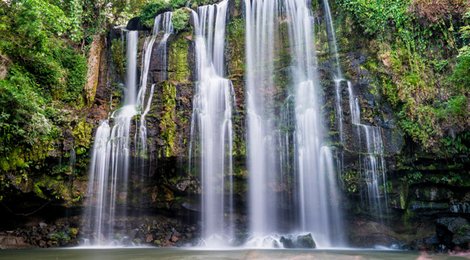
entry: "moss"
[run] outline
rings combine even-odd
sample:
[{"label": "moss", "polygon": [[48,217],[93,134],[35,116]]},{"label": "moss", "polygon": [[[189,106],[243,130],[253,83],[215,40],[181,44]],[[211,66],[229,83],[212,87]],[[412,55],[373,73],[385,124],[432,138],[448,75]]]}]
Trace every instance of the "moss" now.
[{"label": "moss", "polygon": [[72,205],[77,202],[81,200],[83,194],[79,191],[77,187],[70,185],[66,179],[60,175],[56,176],[45,175],[34,178],[33,191],[38,197],[48,200],[59,200],[64,201],[66,205]]},{"label": "moss", "polygon": [[115,40],[112,40],[111,48],[112,60],[115,66],[118,75],[123,76],[125,71],[125,61],[124,46],[121,40],[117,39],[113,39]]},{"label": "moss", "polygon": [[163,103],[161,121],[160,120],[161,137],[164,141],[164,148],[163,153],[165,157],[170,157],[175,155],[176,137],[176,121],[175,123],[176,115],[176,87],[172,84],[166,81],[163,85],[162,97]]},{"label": "moss", "polygon": [[181,82],[185,82],[189,81],[190,73],[190,68],[188,63],[189,43],[186,37],[188,37],[190,33],[185,33],[183,34],[179,34],[174,41],[171,42],[169,49],[169,58],[168,71],[169,69],[168,77],[173,81]]},{"label": "moss", "polygon": [[74,148],[83,148],[87,149],[90,148],[92,137],[92,130],[93,126],[90,124],[85,121],[87,120],[81,120],[75,127],[72,132],[74,139]]}]

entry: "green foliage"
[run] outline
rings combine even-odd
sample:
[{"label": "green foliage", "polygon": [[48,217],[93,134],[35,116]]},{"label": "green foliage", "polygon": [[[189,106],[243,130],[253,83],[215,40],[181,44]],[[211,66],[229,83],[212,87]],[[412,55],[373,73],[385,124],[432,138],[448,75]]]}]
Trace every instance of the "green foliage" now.
[{"label": "green foliage", "polygon": [[157,14],[161,13],[170,9],[170,3],[164,0],[153,0],[145,5],[142,9],[140,16],[142,23],[149,28],[153,28],[154,19]]},{"label": "green foliage", "polygon": [[[468,89],[470,85],[470,47],[468,46],[470,38],[470,28],[467,23],[470,18],[470,13],[463,15],[462,9],[465,5],[465,1],[450,1],[438,0],[440,9],[428,1],[414,0],[386,0],[376,1],[354,0],[340,0],[339,5],[351,15],[358,26],[362,28],[367,37],[378,40],[378,58],[382,63],[382,67],[369,67],[382,83],[382,93],[388,102],[392,104],[399,118],[399,124],[406,134],[427,150],[437,151],[441,147],[443,138],[452,131],[460,132],[469,127],[467,103]],[[453,57],[458,49],[459,42],[461,44],[458,60]],[[459,28],[460,40],[455,28]],[[454,72],[450,72],[455,67]]]},{"label": "green foliage", "polygon": [[389,23],[393,23],[400,26],[408,22],[409,18],[407,15],[407,10],[409,1],[405,0],[386,0],[378,1],[356,0],[340,0],[339,3],[344,9],[351,13],[352,13],[359,25],[363,28],[365,33],[372,35],[386,32]]},{"label": "green foliage", "polygon": [[0,148],[0,171],[9,171],[18,168],[27,168],[33,161],[44,159],[55,137],[57,136],[58,130],[47,117],[46,111],[42,108],[46,101],[41,96],[36,93],[37,86],[27,73],[20,68],[15,66],[10,71],[8,78],[0,81],[0,138],[2,145]]},{"label": "green foliage", "polygon": [[[140,17],[142,23],[148,28],[152,28],[154,23],[154,18],[159,14],[164,12],[173,10],[176,12],[181,12],[176,14],[179,17],[172,21],[177,24],[174,24],[175,30],[179,31],[185,28],[184,26],[189,18],[189,13],[187,13],[187,17],[182,14],[183,10],[179,11],[178,9],[186,6],[190,3],[192,3],[191,9],[192,8],[194,9],[198,7],[196,6],[203,5],[213,4],[219,1],[215,0],[197,0],[193,1],[187,0],[171,0],[169,1],[165,0],[149,0],[141,9],[139,17]],[[175,16],[175,13],[172,14]]]},{"label": "green foliage", "polygon": [[[73,199],[66,188],[64,176],[71,173],[70,167],[47,167],[46,158],[60,157],[61,153],[58,145],[65,137],[62,130],[69,129],[72,121],[77,121],[75,112],[83,106],[83,88],[86,82],[87,64],[86,56],[79,47],[87,47],[87,37],[99,31],[92,26],[100,23],[95,9],[100,4],[90,0],[61,1],[57,0],[18,0],[16,1],[0,1],[0,50],[2,61],[6,60],[8,72],[6,77],[0,80],[0,189],[4,198],[6,188],[15,188],[25,192],[32,191],[45,199],[58,198],[66,200]],[[91,130],[90,126],[78,123],[73,131],[77,149],[87,149],[89,146]],[[38,177],[37,172],[47,172],[55,177]],[[38,180],[33,186],[31,180]]]},{"label": "green foliage", "polygon": [[113,63],[115,66],[118,75],[124,75],[125,71],[125,59],[124,46],[120,39],[115,39],[112,41],[111,48],[111,52]]},{"label": "green foliage", "polygon": [[172,21],[174,30],[177,32],[179,32],[189,28],[189,22],[190,14],[188,9],[182,8],[183,9],[178,9],[172,13]]},{"label": "green foliage", "polygon": [[345,186],[348,193],[356,193],[359,191],[360,185],[360,174],[359,172],[350,170],[351,171],[347,171],[342,175],[342,179],[343,181]]},{"label": "green foliage", "polygon": [[448,136],[444,138],[443,138],[442,142],[443,146],[443,152],[451,155],[452,154],[469,154],[470,152],[470,131],[465,131],[453,137],[452,136]]},{"label": "green foliage", "polygon": [[464,91],[468,93],[470,89],[470,51],[468,54],[466,53],[462,55],[458,58],[458,61],[453,73],[450,77],[451,83],[457,88],[462,91]]},{"label": "green foliage", "polygon": [[74,145],[75,148],[89,148],[91,144],[92,136],[92,125],[88,124],[85,120],[79,122],[73,130],[72,132],[74,139],[75,144]]},{"label": "green foliage", "polygon": [[62,100],[68,102],[73,102],[76,104],[80,102],[83,102],[82,98],[83,98],[82,94],[84,85],[86,84],[87,68],[87,60],[83,55],[76,53],[73,49],[69,48],[63,48],[60,53],[57,54],[57,58],[60,62],[65,71],[65,77],[66,85],[65,92],[60,95]]}]

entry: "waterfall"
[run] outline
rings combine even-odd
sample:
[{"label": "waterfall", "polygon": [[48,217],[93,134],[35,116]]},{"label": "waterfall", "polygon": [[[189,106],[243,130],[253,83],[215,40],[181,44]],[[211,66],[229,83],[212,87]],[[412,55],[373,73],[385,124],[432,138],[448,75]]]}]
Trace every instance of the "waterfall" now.
[{"label": "waterfall", "polygon": [[323,6],[326,24],[326,28],[328,39],[328,44],[330,51],[331,56],[333,56],[334,62],[334,71],[333,76],[335,84],[335,105],[337,117],[338,128],[340,140],[341,144],[344,140],[344,135],[343,124],[344,120],[343,116],[341,92],[341,81],[345,79],[343,79],[343,74],[341,68],[335,30],[328,0],[323,0]]},{"label": "waterfall", "polygon": [[161,41],[159,49],[166,49],[166,40],[171,32],[171,12],[156,17],[154,30],[152,36],[146,39],[144,46],[141,77],[139,93],[137,93],[137,63],[138,31],[126,31],[127,60],[126,65],[126,88],[124,92],[124,99],[123,106],[112,113],[109,120],[103,121],[97,130],[93,150],[90,167],[88,191],[87,196],[87,207],[84,220],[84,228],[92,233],[89,239],[93,245],[106,245],[120,243],[117,239],[119,231],[125,230],[125,222],[122,226],[117,224],[116,217],[126,217],[126,212],[128,192],[128,184],[131,160],[131,134],[132,120],[137,114],[141,115],[138,143],[140,144],[137,150],[146,151],[146,129],[145,116],[149,112],[154,88],[152,84],[150,96],[146,99],[147,80],[150,64],[150,60],[153,46],[162,27],[165,33]]},{"label": "waterfall", "polygon": [[[387,211],[387,194],[385,185],[386,183],[386,167],[384,157],[382,136],[380,127],[362,124],[360,121],[361,116],[359,102],[353,91],[352,84],[348,82],[349,103],[351,114],[351,119],[352,123],[355,127],[355,133],[359,140],[359,144],[361,147],[361,172],[366,184],[367,189],[363,192],[363,197],[366,197],[367,204],[372,212],[378,216],[381,221],[384,210]],[[383,192],[379,191],[382,186]]]},{"label": "waterfall", "polygon": [[[328,247],[343,245],[342,215],[339,206],[340,201],[335,163],[331,149],[327,146],[324,131],[325,126],[321,110],[322,94],[316,69],[317,64],[314,40],[313,19],[306,0],[245,0],[246,12],[246,49],[247,69],[246,82],[247,88],[248,158],[250,201],[250,232],[253,237],[265,237],[282,230],[279,226],[287,221],[297,220],[296,231],[303,233],[311,233],[318,247]],[[275,75],[274,64],[278,55],[275,47],[281,26],[287,22],[291,55],[291,81],[280,119],[288,127],[293,120],[294,133],[292,137],[282,131],[275,121],[274,95],[280,86],[273,79]],[[291,197],[290,207],[297,212],[294,218],[279,213],[279,203],[286,200],[275,188],[296,184],[293,190],[297,203]],[[292,148],[294,159],[290,152]]]},{"label": "waterfall", "polygon": [[[88,191],[88,207],[85,216],[85,225],[88,229],[93,231],[92,243],[96,245],[108,244],[114,240],[114,225],[116,213],[121,215],[125,215],[125,209],[127,194],[127,188],[129,172],[130,152],[130,139],[131,119],[137,114],[136,105],[136,95],[137,53],[138,31],[128,31],[126,38],[127,49],[126,86],[124,102],[123,106],[111,114],[110,118],[113,122],[113,127],[110,127],[108,120],[102,122],[97,131],[91,161]],[[119,209],[123,209],[122,212],[115,212]]]},{"label": "waterfall", "polygon": [[225,0],[216,5],[209,5],[198,7],[197,12],[193,11],[196,57],[196,70],[197,74],[196,91],[193,102],[193,112],[192,133],[198,132],[200,163],[200,172],[202,187],[202,237],[204,246],[218,246],[229,245],[233,237],[234,227],[233,212],[232,147],[233,140],[232,125],[233,90],[231,81],[223,77],[225,73],[224,63],[226,18],[228,4],[228,0]]},{"label": "waterfall", "polygon": [[[343,83],[347,83],[349,98],[349,106],[351,118],[351,122],[355,128],[354,133],[358,139],[361,147],[361,156],[360,160],[362,174],[366,183],[367,189],[363,194],[367,199],[368,204],[373,212],[377,214],[381,217],[383,211],[387,209],[387,194],[384,186],[386,182],[386,168],[383,153],[383,144],[381,131],[380,127],[361,124],[360,117],[361,119],[359,102],[353,91],[351,82],[344,78],[341,68],[335,30],[328,0],[323,0],[323,3],[330,53],[333,58],[335,67],[333,77],[335,84],[336,100],[336,113],[338,117],[338,130],[340,133],[340,141],[344,146],[344,136],[343,121],[344,123],[341,94]],[[385,189],[380,193],[381,185]],[[383,193],[383,200],[381,195]]]},{"label": "waterfall", "polygon": [[288,21],[291,48],[291,54],[294,60],[292,70],[295,97],[296,143],[296,154],[298,165],[297,176],[301,231],[306,232],[312,232],[318,247],[329,247],[343,244],[342,232],[341,213],[338,205],[340,201],[333,156],[329,147],[325,145],[324,126],[320,104],[321,91],[316,70],[316,60],[313,35],[313,19],[305,1],[293,0],[286,0],[285,10]]},{"label": "waterfall", "polygon": [[[172,12],[165,12],[155,18],[153,30],[151,36],[147,37],[144,43],[142,64],[141,67],[142,74],[140,82],[140,87],[138,95],[138,101],[141,111],[141,116],[139,126],[137,145],[137,149],[141,154],[141,158],[146,156],[147,152],[147,130],[146,117],[150,110],[155,87],[155,84],[151,84],[150,92],[147,96],[148,84],[148,75],[153,51],[157,52],[156,56],[160,58],[159,62],[160,62],[162,70],[166,72],[158,77],[159,82],[167,79],[166,71],[167,63],[167,42],[169,37],[173,32],[173,26],[171,21],[172,17]],[[159,41],[155,51],[154,48],[155,42],[156,42],[160,32],[164,32]],[[141,165],[141,166],[143,170],[143,165]]]},{"label": "waterfall", "polygon": [[250,231],[254,237],[268,235],[276,230],[277,224],[277,212],[276,207],[278,200],[274,191],[270,185],[275,185],[278,175],[276,143],[274,134],[275,130],[273,121],[274,117],[272,109],[273,103],[274,84],[273,80],[275,51],[274,47],[277,31],[276,21],[278,17],[279,5],[277,0],[245,0],[246,14],[246,58],[247,68],[246,72],[247,134],[248,169],[249,173],[249,204]]}]

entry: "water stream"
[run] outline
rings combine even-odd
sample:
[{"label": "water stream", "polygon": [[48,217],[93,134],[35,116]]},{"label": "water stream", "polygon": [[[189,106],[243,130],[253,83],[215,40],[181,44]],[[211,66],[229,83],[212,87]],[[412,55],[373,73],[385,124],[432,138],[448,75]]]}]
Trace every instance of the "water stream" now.
[{"label": "water stream", "polygon": [[97,130],[91,159],[87,197],[87,207],[84,215],[83,224],[84,230],[91,232],[90,237],[84,238],[87,243],[94,245],[107,245],[120,243],[119,237],[123,238],[121,232],[126,228],[124,224],[118,226],[116,219],[126,217],[129,177],[134,169],[130,169],[132,162],[132,153],[131,144],[133,139],[131,135],[134,116],[141,114],[140,126],[137,132],[136,150],[141,156],[146,153],[147,142],[145,117],[149,111],[153,95],[154,85],[151,86],[150,94],[146,95],[148,80],[148,75],[153,48],[160,31],[165,32],[158,45],[157,51],[164,50],[166,56],[166,41],[172,31],[171,20],[171,13],[166,13],[156,17],[154,30],[152,35],[145,40],[142,63],[140,84],[137,84],[137,52],[139,35],[137,31],[124,31],[126,35],[126,87],[124,91],[124,100],[122,106],[113,112],[108,120],[103,121]]},{"label": "water stream", "polygon": [[[247,0],[246,5],[247,96],[248,124],[248,158],[250,177],[250,231],[253,237],[249,244],[263,246],[271,240],[277,240],[273,234],[287,231],[281,227],[282,223],[294,221],[293,230],[287,232],[311,233],[318,247],[329,247],[342,245],[342,216],[338,203],[340,202],[334,158],[331,149],[326,145],[325,126],[321,110],[322,94],[317,73],[317,65],[314,43],[314,20],[306,1],[298,0],[271,1],[265,0],[251,1]],[[272,134],[281,132],[273,106],[274,94],[279,90],[279,83],[274,81],[277,72],[273,68],[278,55],[275,44],[278,40],[280,27],[287,23],[291,57],[290,65],[291,71],[291,83],[287,94],[286,105],[293,102],[293,113],[289,113],[289,107],[285,108],[285,113],[281,113],[286,122],[294,122],[294,137]],[[287,187],[294,184],[287,179],[295,179],[296,186],[292,188],[298,201],[289,207],[297,212],[293,218],[280,213],[279,203],[284,199],[276,187]],[[294,171],[285,165],[293,161],[296,166]],[[288,169],[288,178],[284,176],[282,169]],[[277,140],[284,148],[276,149]],[[293,157],[290,149],[294,150]]]},{"label": "water stream", "polygon": [[365,180],[366,188],[362,193],[367,205],[373,213],[378,215],[381,220],[383,212],[387,211],[387,196],[385,187],[386,181],[386,169],[383,150],[383,144],[381,128],[376,126],[368,125],[361,123],[361,110],[358,97],[354,92],[352,83],[344,78],[341,68],[340,60],[336,38],[336,34],[328,0],[323,0],[323,8],[325,15],[326,26],[328,37],[328,42],[330,50],[330,54],[333,58],[334,68],[333,79],[335,84],[336,102],[336,110],[338,125],[338,130],[340,134],[340,141],[344,146],[344,131],[343,126],[344,120],[342,104],[342,89],[346,84],[349,97],[349,105],[351,120],[353,126],[354,136],[358,141],[360,147],[361,153],[360,161],[362,178]]},{"label": "water stream", "polygon": [[216,5],[209,5],[198,7],[197,12],[193,11],[196,58],[196,69],[197,73],[196,92],[193,102],[193,125],[192,133],[198,132],[198,150],[200,161],[200,173],[202,188],[202,236],[204,245],[210,247],[217,247],[230,245],[234,232],[233,209],[233,188],[232,159],[233,133],[232,126],[233,90],[231,81],[225,78],[225,35],[228,0],[225,0]]}]

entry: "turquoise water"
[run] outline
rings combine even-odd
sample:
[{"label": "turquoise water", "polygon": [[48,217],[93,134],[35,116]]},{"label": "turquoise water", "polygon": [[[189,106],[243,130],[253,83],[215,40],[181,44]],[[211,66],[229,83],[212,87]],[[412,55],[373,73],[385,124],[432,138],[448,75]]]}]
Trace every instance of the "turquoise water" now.
[{"label": "turquoise water", "polygon": [[56,260],[91,259],[103,260],[136,259],[142,260],[147,259],[192,259],[215,259],[220,260],[227,259],[290,259],[294,260],[313,259],[420,259],[470,259],[470,256],[463,257],[440,255],[427,256],[421,255],[417,252],[365,250],[263,250],[253,250],[249,249],[231,250],[205,250],[183,249],[167,249],[145,248],[114,248],[112,249],[37,249],[15,250],[0,250],[0,259],[18,260],[27,259],[35,260],[50,259]]}]

